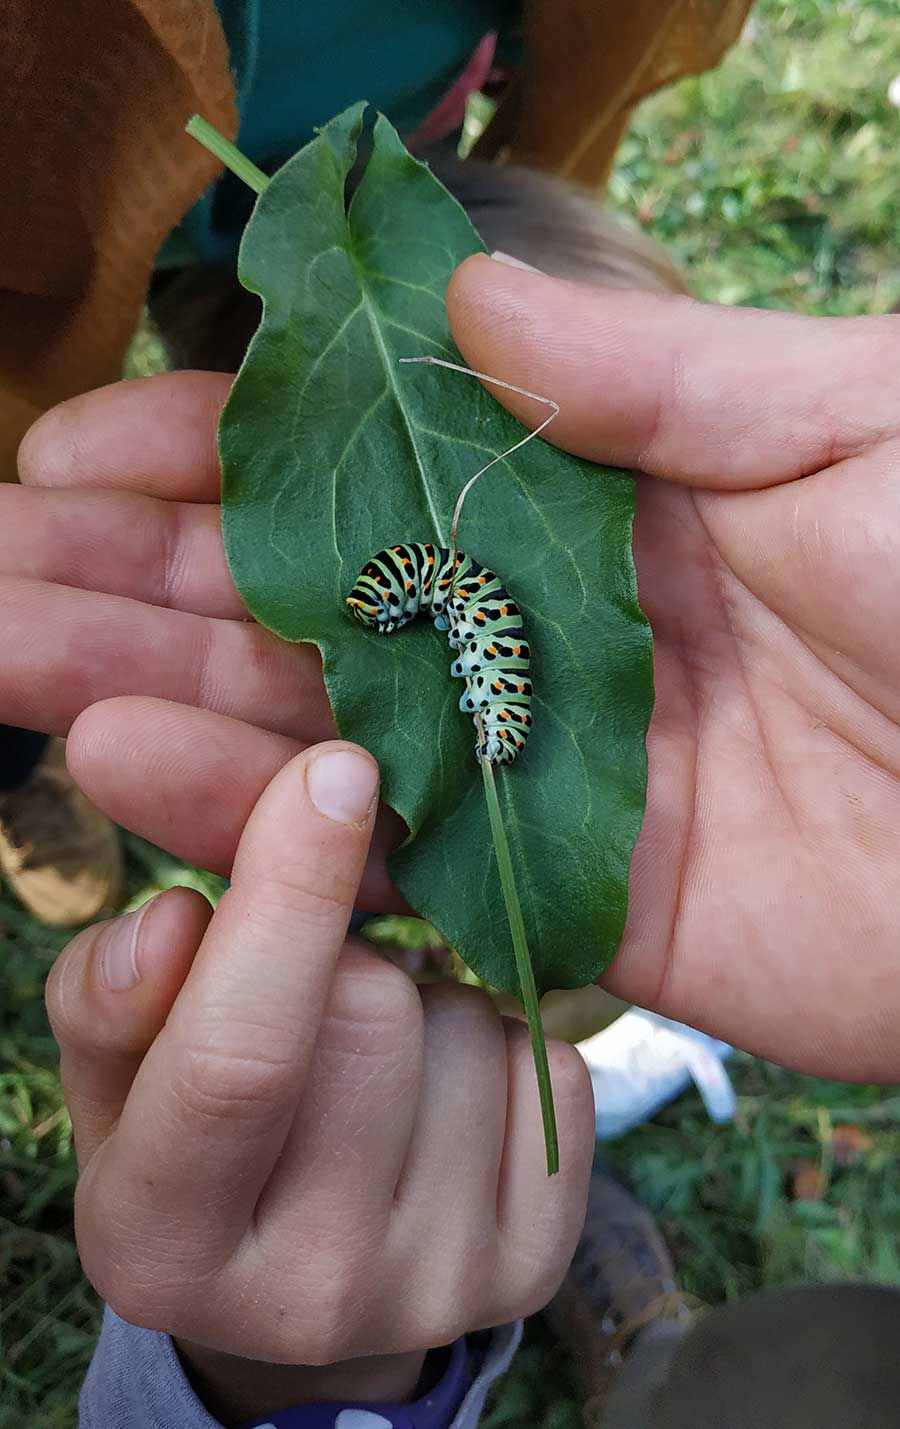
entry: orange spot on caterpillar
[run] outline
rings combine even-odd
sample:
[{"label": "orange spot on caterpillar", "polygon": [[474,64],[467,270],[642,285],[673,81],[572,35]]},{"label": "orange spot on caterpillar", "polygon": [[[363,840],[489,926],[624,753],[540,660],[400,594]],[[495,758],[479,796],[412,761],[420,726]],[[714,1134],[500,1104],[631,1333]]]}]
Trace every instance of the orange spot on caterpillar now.
[{"label": "orange spot on caterpillar", "polygon": [[409,581],[405,582],[405,588],[407,592],[411,592],[414,587],[414,583]]}]

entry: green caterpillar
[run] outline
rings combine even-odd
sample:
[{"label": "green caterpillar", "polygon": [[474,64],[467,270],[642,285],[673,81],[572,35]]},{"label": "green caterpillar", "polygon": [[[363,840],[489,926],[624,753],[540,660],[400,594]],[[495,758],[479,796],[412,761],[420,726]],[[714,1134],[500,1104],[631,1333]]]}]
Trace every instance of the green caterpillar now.
[{"label": "green caterpillar", "polygon": [[460,653],[451,666],[451,675],[467,680],[467,689],[458,703],[465,713],[480,714],[485,738],[476,742],[475,751],[478,762],[511,763],[523,749],[532,724],[531,710],[530,648],[525,638],[521,610],[495,573],[461,552],[428,543],[406,543],[381,550],[364,566],[346,603],[356,618],[382,635],[406,625],[420,612],[431,612],[436,628],[449,632],[449,644]]}]

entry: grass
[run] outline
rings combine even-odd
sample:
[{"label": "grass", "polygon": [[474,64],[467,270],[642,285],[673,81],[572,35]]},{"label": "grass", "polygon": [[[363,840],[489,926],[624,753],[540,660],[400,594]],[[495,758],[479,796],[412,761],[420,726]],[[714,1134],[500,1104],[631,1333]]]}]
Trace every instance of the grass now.
[{"label": "grass", "polygon": [[717,301],[839,315],[889,310],[900,298],[900,185],[896,180],[896,154],[900,133],[900,111],[889,100],[889,83],[900,74],[900,31],[895,0],[764,0],[755,6],[743,36],[717,71],[687,80],[642,105],[620,149],[610,191],[614,204],[634,215],[682,261],[699,296]]},{"label": "grass", "polygon": [[[744,39],[716,73],[685,81],[642,106],[622,146],[611,187],[612,202],[634,215],[681,259],[698,294],[708,299],[836,314],[884,311],[900,299],[900,188],[896,168],[900,113],[888,99],[889,84],[900,72],[900,35],[894,0],[761,0]],[[739,1114],[733,1125],[713,1128],[693,1093],[603,1153],[657,1213],[671,1242],[684,1288],[709,1304],[797,1278],[856,1277],[900,1284],[900,1093],[806,1079],[740,1056],[733,1060]],[[41,1004],[41,982],[67,937],[39,927],[0,889],[0,1429],[73,1429],[77,1391],[91,1354],[98,1307],[78,1268],[70,1224],[74,1169],[70,1131],[56,1079],[56,1056]],[[563,1354],[533,1325],[525,1349],[499,1388],[485,1421],[487,1429],[527,1424],[535,1429],[575,1429],[581,1422],[576,1390]],[[131,837],[126,840],[129,902],[177,882],[189,882],[214,896],[221,884]],[[374,930],[380,938],[404,936],[413,961],[428,949],[427,934],[394,921]],[[156,361],[151,339],[144,335],[128,370],[143,372]]]}]

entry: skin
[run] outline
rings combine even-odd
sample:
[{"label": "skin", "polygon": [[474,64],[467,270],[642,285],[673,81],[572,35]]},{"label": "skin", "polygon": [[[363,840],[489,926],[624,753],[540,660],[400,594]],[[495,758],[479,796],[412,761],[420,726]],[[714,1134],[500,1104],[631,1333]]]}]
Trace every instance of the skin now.
[{"label": "skin", "polygon": [[[834,1078],[899,1081],[900,947],[900,655],[896,639],[900,487],[899,327],[897,318],[819,319],[707,307],[686,299],[580,288],[477,256],[460,267],[447,294],[453,333],[469,365],[560,401],[563,413],[547,435],[570,451],[641,471],[635,539],[641,600],[654,628],[657,699],[649,736],[649,803],[632,870],[630,915],[623,944],[605,983],[612,991],[793,1067]],[[279,642],[246,620],[226,570],[217,527],[214,425],[228,382],[214,375],[179,374],[118,385],[62,405],[32,428],[20,455],[23,486],[0,491],[0,593],[4,608],[0,719],[69,733],[69,764],[89,796],[125,825],[202,865],[228,872],[250,811],[298,749],[332,735],[315,654]],[[209,1351],[312,1362],[425,1348],[357,1325],[348,1343],[309,1344],[292,1330],[305,1300],[284,1290],[292,1338],[270,1325],[267,1340],[228,1319],[209,1323],[210,1297],[166,1300],[172,1277],[164,1277],[154,1324],[186,1334],[199,1314]],[[129,1058],[110,1045],[109,1018],[77,1011],[61,1029],[78,1027],[84,1055],[66,1081],[76,1112],[85,1067],[114,1069],[118,1110],[139,1065],[141,1082],[168,1005],[163,994]],[[400,830],[383,811],[375,827],[359,900],[372,910],[396,906],[383,861]],[[89,1174],[79,1195],[82,1252],[93,1275],[100,1237],[89,1230],[99,1179]],[[443,1219],[453,1200],[441,1185],[440,1227],[418,1221],[427,1254],[453,1244]],[[372,1278],[365,1258],[347,1273],[328,1324]],[[137,1222],[120,1230],[133,1255],[151,1265],[159,1242]],[[463,1048],[485,1015],[480,999],[460,1009],[458,1039]],[[202,1363],[213,1391],[239,1393],[229,1369]],[[337,1218],[354,1233],[335,1245],[346,1258],[361,1241],[358,1209]],[[562,1196],[577,1221],[584,1184],[577,1169]],[[525,422],[535,422],[533,403],[498,393]],[[192,1255],[215,1257],[193,1215]],[[145,1273],[140,1304],[123,1304],[142,1320],[153,1278]],[[469,1305],[467,1328],[500,1305]],[[130,1176],[147,1178],[147,1162],[135,1146]],[[560,1233],[553,1272],[560,1275],[569,1243]],[[179,977],[166,972],[170,1004]],[[402,1267],[393,1288],[408,1295]],[[436,1178],[424,1194],[433,1212]]]},{"label": "skin", "polygon": [[[75,1223],[84,1269],[99,1291],[127,1320],[172,1334],[207,1406],[227,1425],[307,1399],[401,1400],[413,1394],[427,1348],[537,1310],[554,1291],[576,1246],[592,1156],[592,1092],[581,1058],[565,1043],[550,1052],[565,1170],[549,1179],[526,1028],[501,1018],[485,995],[462,986],[418,989],[403,972],[345,936],[375,820],[378,769],[366,751],[333,740],[293,757],[260,795],[238,843],[230,889],[213,915],[204,897],[183,889],[163,893],[136,913],[78,934],[53,968],[46,993],[80,1160]],[[338,811],[319,805],[323,766],[330,795],[341,794]]]}]

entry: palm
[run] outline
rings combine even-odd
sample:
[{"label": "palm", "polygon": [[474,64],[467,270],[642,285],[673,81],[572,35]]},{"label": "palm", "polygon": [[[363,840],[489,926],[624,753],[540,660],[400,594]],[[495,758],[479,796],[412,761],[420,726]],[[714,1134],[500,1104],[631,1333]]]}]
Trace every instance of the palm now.
[{"label": "palm", "polygon": [[[650,770],[647,816],[635,858],[628,932],[609,983],[629,996],[785,1061],[876,1078],[890,1040],[891,1000],[900,927],[895,896],[900,855],[900,730],[894,721],[900,660],[876,632],[891,628],[891,611],[880,602],[878,575],[865,566],[879,514],[876,471],[849,474],[838,469],[803,483],[743,494],[697,493],[647,478],[641,487],[636,543],[641,599],[654,628],[657,699],[648,742]],[[852,529],[842,508],[849,495],[855,512]],[[882,549],[879,558],[895,568],[896,559]],[[854,664],[839,653],[849,648],[857,654]]]}]

